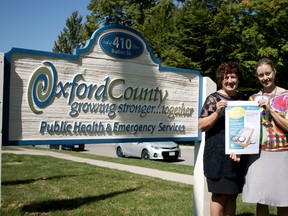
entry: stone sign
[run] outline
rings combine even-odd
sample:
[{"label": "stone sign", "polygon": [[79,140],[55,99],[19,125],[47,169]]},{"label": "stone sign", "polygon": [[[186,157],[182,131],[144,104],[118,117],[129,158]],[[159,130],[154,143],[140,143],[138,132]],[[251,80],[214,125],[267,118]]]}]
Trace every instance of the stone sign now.
[{"label": "stone sign", "polygon": [[99,143],[141,141],[178,141],[201,140],[201,134],[198,129],[198,118],[202,98],[201,93],[202,77],[198,71],[166,67],[161,65],[160,61],[154,58],[146,40],[139,32],[127,27],[112,25],[96,30],[84,48],[76,50],[75,54],[71,55],[25,49],[13,48],[5,54],[4,83],[3,126],[3,145],[21,145],[69,143],[73,144],[88,143]]}]

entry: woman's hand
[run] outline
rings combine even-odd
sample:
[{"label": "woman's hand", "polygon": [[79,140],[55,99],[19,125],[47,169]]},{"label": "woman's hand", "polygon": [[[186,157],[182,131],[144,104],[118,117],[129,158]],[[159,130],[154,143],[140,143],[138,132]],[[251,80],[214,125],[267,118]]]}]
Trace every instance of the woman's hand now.
[{"label": "woman's hand", "polygon": [[270,111],[271,107],[270,104],[270,100],[268,100],[262,99],[258,101],[259,106],[268,111]]},{"label": "woman's hand", "polygon": [[210,115],[203,118],[199,118],[198,121],[198,128],[203,132],[205,132],[211,129],[212,128],[219,117],[221,113],[225,108],[227,105],[227,101],[221,100],[217,102],[215,106],[216,106],[216,111],[214,112]]},{"label": "woman's hand", "polygon": [[230,159],[235,162],[240,162],[240,156],[242,155],[238,155],[233,152],[231,153],[230,154]]},{"label": "woman's hand", "polygon": [[216,111],[217,113],[221,113],[227,106],[227,101],[223,100],[220,100],[220,101],[216,103]]}]

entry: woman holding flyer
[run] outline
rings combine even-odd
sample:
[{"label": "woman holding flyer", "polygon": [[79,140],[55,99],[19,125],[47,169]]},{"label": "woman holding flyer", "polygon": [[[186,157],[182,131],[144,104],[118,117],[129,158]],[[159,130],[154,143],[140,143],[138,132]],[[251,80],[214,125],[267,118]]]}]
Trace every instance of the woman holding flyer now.
[{"label": "woman holding flyer", "polygon": [[258,216],[269,216],[269,205],[273,206],[277,206],[277,215],[288,215],[288,185],[287,181],[288,177],[288,143],[287,139],[288,131],[288,92],[283,88],[276,86],[275,82],[276,70],[272,62],[268,59],[264,58],[259,61],[256,66],[257,76],[259,81],[263,87],[263,89],[254,95],[250,96],[249,100],[257,101],[262,110],[261,115],[261,132],[262,136],[260,141],[261,147],[260,153],[256,155],[249,155],[248,160],[248,169],[243,190],[243,202],[257,203],[256,212]]},{"label": "woman holding flyer", "polygon": [[244,100],[243,96],[236,91],[239,84],[239,81],[242,77],[242,68],[235,62],[222,63],[217,69],[216,74],[217,82],[219,90],[211,94],[207,97],[202,109],[198,123],[199,130],[206,132],[204,155],[204,175],[206,176],[208,187],[208,191],[212,193],[210,204],[210,212],[212,216],[229,215],[235,215],[236,209],[236,199],[238,194],[242,192],[244,174],[241,163],[234,162],[240,158],[236,158],[235,154],[230,156],[225,154],[225,109],[228,101],[239,100]]}]

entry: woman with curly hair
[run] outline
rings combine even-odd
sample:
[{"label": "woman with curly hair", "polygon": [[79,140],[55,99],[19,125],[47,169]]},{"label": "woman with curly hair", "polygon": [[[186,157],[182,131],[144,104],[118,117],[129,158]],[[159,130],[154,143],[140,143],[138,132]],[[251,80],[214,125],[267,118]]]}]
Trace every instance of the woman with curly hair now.
[{"label": "woman with curly hair", "polygon": [[208,187],[208,191],[212,193],[210,204],[210,212],[212,216],[235,215],[236,209],[236,203],[237,195],[242,192],[244,173],[243,161],[239,162],[239,158],[235,154],[225,155],[225,110],[228,101],[244,100],[243,95],[237,92],[238,85],[242,77],[242,70],[239,64],[235,62],[229,62],[221,64],[217,69],[216,72],[217,85],[219,90],[209,95],[206,100],[202,108],[198,123],[198,126],[200,130],[206,133],[204,153],[204,174],[206,178]]}]

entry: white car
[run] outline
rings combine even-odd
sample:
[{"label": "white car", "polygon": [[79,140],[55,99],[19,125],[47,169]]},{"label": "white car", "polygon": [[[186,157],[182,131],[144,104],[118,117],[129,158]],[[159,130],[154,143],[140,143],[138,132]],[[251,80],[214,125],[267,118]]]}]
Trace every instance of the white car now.
[{"label": "white car", "polygon": [[115,144],[116,154],[119,157],[134,157],[141,158],[147,160],[151,159],[156,160],[170,160],[177,161],[180,156],[181,158],[181,152],[180,148],[178,144],[174,142],[133,142],[129,143],[119,143]]}]

